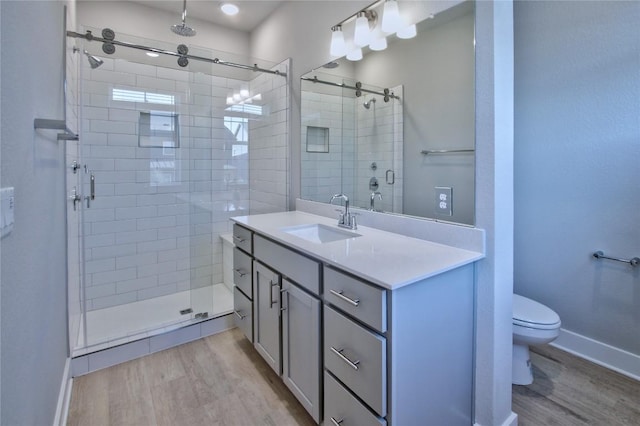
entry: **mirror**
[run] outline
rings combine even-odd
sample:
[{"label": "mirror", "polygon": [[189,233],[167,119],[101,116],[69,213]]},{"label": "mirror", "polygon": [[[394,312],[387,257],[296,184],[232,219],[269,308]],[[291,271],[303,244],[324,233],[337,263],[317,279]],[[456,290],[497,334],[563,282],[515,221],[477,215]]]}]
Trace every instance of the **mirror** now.
[{"label": "mirror", "polygon": [[[343,193],[349,196],[352,205],[366,209],[473,225],[475,214],[475,107],[474,3],[470,1],[460,2],[399,2],[399,8],[418,7],[423,8],[410,16],[430,16],[417,24],[417,36],[411,39],[399,39],[394,35],[387,37],[388,47],[382,51],[365,50],[363,59],[354,63],[342,58],[304,74],[301,83],[301,198],[326,203],[334,193]],[[436,7],[441,8],[434,13],[426,9]]]}]

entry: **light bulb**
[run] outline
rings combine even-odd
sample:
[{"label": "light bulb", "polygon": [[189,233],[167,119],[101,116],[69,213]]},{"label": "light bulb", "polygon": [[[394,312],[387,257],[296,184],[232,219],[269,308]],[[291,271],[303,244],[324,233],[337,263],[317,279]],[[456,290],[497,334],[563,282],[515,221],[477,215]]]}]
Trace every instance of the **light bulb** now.
[{"label": "light bulb", "polygon": [[387,48],[387,42],[386,37],[382,36],[380,36],[371,41],[370,45],[369,43],[369,48],[374,51],[381,51]]},{"label": "light bulb", "polygon": [[332,35],[330,48],[330,52],[331,56],[340,57],[344,56],[347,52],[346,44],[342,30],[342,27],[339,25],[332,28]]},{"label": "light bulb", "polygon": [[396,36],[401,39],[409,39],[415,37],[417,33],[416,26],[415,24],[412,24],[397,31]]},{"label": "light bulb", "polygon": [[356,19],[355,24],[354,39],[354,44],[359,47],[363,47],[370,43],[371,34],[369,28],[369,22],[365,12],[359,12]]},{"label": "light bulb", "polygon": [[363,57],[362,49],[360,47],[356,47],[347,53],[346,58],[351,61],[358,61],[362,59]]},{"label": "light bulb", "polygon": [[237,14],[239,12],[239,8],[235,4],[229,3],[225,3],[220,6],[220,10],[224,13],[229,16],[233,16]]},{"label": "light bulb", "polygon": [[381,27],[382,31],[386,33],[393,33],[399,30],[402,26],[402,21],[400,17],[398,6],[396,0],[387,0],[384,4],[383,10],[383,14]]}]

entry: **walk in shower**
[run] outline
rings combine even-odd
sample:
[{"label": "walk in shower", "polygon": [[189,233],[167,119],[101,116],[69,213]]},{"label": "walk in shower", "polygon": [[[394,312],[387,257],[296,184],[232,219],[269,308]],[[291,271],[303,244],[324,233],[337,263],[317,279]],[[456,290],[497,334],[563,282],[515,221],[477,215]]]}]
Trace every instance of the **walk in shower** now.
[{"label": "walk in shower", "polygon": [[233,312],[232,281],[224,278],[223,235],[231,231],[230,216],[287,210],[288,62],[276,64],[185,45],[176,46],[106,30],[86,28],[80,33],[67,32],[68,51],[67,82],[69,116],[77,117],[79,141],[67,141],[69,207],[68,212],[69,246],[69,330],[72,355],[83,354]]}]

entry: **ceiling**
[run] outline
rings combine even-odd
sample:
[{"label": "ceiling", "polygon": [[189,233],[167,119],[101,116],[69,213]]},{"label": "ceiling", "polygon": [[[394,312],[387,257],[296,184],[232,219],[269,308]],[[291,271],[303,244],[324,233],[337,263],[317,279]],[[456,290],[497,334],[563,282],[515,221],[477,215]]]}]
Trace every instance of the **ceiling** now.
[{"label": "ceiling", "polygon": [[[187,0],[186,4],[187,12],[186,22],[188,26],[190,18],[195,18],[233,29],[250,32],[269,16],[283,1],[269,0]],[[150,7],[167,11],[175,14],[177,23],[181,22],[184,3],[183,0],[129,0],[134,3],[138,3]],[[225,2],[234,3],[240,8],[240,12],[236,15],[231,17],[223,14],[220,9],[220,5]]]}]

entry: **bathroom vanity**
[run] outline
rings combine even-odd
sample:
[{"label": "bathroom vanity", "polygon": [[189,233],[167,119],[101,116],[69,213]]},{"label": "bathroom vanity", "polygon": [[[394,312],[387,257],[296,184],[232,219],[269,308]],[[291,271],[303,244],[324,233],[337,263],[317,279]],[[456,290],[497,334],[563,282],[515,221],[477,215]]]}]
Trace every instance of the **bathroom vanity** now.
[{"label": "bathroom vanity", "polygon": [[474,264],[483,254],[361,226],[355,230],[345,230],[336,226],[336,220],[297,211],[234,218],[234,275],[236,286],[234,294],[236,324],[310,414],[316,422],[328,425],[399,425],[422,424],[468,425],[472,423],[474,283]]}]

